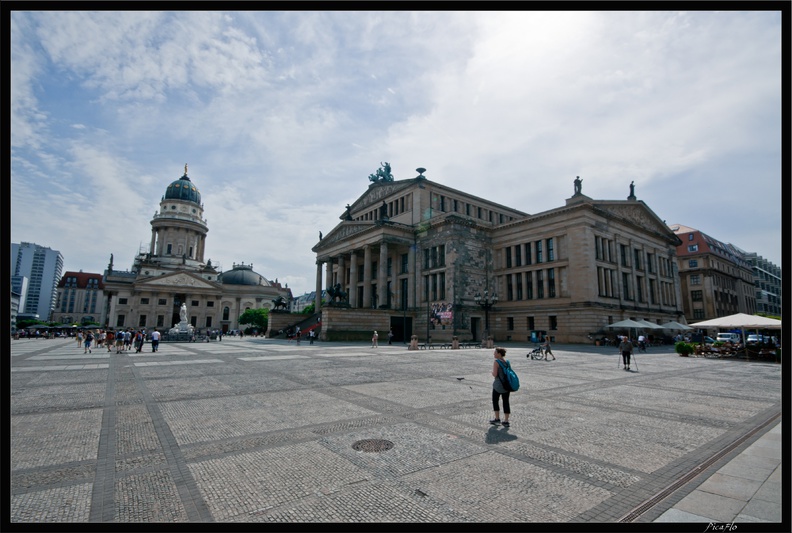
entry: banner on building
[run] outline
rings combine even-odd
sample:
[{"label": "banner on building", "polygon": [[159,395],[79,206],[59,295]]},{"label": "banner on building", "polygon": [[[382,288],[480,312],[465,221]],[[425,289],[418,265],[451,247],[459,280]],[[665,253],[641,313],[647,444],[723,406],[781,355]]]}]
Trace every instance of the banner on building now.
[{"label": "banner on building", "polygon": [[453,305],[445,302],[436,302],[431,304],[429,320],[433,326],[453,326]]}]

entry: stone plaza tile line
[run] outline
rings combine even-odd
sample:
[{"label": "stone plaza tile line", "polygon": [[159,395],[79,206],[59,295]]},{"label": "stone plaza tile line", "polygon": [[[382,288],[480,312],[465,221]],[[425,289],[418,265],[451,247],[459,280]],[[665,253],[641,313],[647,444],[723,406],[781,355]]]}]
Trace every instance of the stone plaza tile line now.
[{"label": "stone plaza tile line", "polygon": [[[11,343],[11,526],[35,523],[226,523],[369,522],[472,523],[508,522],[551,523],[683,522],[725,517],[771,522],[779,515],[773,487],[780,487],[780,430],[772,429],[781,412],[781,366],[769,363],[680,357],[667,348],[639,355],[640,372],[617,371],[613,349],[584,346],[553,346],[558,360],[540,364],[523,357],[527,347],[510,346],[507,356],[521,379],[522,389],[512,395],[512,426],[508,429],[487,424],[491,411],[491,349],[409,351],[402,346],[354,344],[294,343],[253,338],[210,343],[162,344],[159,352],[102,354],[103,364],[65,340]],[[779,430],[777,446],[763,443]],[[361,442],[389,443],[385,446],[359,446]]]}]

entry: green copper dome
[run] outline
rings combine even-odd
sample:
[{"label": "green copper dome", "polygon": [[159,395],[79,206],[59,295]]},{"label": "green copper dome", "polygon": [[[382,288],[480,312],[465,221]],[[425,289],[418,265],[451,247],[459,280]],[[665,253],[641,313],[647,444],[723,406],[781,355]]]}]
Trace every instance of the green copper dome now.
[{"label": "green copper dome", "polygon": [[172,199],[189,201],[201,205],[201,197],[200,193],[193,183],[192,183],[187,175],[187,165],[185,165],[185,173],[181,178],[173,182],[167,187],[164,199]]}]

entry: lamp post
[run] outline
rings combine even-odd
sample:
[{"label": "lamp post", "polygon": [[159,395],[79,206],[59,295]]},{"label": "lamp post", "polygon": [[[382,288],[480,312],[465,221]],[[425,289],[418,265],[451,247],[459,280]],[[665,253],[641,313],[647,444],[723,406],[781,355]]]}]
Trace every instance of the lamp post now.
[{"label": "lamp post", "polygon": [[484,290],[483,298],[478,292],[474,297],[475,302],[485,310],[485,342],[489,337],[489,311],[498,301],[497,294],[493,293],[492,296],[489,295],[488,290]]}]

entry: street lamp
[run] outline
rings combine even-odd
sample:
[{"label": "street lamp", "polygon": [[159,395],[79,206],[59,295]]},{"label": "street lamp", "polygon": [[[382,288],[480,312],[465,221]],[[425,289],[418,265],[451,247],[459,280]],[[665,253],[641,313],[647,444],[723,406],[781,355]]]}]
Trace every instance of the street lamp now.
[{"label": "street lamp", "polygon": [[485,342],[489,337],[489,311],[498,301],[498,296],[494,292],[490,298],[488,290],[485,290],[483,297],[478,293],[474,296],[475,303],[484,309],[485,313]]}]

